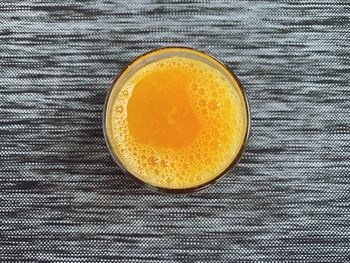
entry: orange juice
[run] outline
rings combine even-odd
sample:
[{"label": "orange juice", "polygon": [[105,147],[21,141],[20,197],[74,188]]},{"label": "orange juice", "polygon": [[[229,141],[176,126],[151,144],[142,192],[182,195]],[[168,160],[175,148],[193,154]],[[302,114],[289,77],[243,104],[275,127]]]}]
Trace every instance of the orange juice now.
[{"label": "orange juice", "polygon": [[248,134],[248,111],[244,94],[237,81],[222,64],[205,54],[194,50],[179,48],[168,48],[155,51],[147,54],[133,62],[119,78],[115,84],[108,101],[106,116],[107,136],[113,152],[124,168],[140,180],[152,186],[170,189],[181,189],[196,188],[213,180],[225,171],[236,160],[242,149]]}]

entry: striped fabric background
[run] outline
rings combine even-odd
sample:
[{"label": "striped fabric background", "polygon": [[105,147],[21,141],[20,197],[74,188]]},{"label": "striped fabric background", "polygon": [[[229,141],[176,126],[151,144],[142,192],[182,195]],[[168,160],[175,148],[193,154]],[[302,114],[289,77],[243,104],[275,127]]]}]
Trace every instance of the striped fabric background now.
[{"label": "striped fabric background", "polygon": [[[0,0],[0,262],[281,262],[350,262],[350,2],[346,0],[272,1],[184,0],[106,1]],[[105,94],[117,73],[134,57],[152,49],[170,45],[187,46],[203,50],[221,59],[237,74],[246,89],[251,104],[253,127],[249,147],[237,169],[218,184],[202,192],[186,196],[165,196],[143,189],[122,174],[110,157],[104,142],[101,125],[102,109]]]}]

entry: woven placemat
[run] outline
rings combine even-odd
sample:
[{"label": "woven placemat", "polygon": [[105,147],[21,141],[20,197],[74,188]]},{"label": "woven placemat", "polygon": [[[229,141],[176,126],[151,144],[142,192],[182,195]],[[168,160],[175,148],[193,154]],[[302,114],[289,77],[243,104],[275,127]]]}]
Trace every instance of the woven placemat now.
[{"label": "woven placemat", "polygon": [[[13,1],[1,0],[0,8],[0,262],[237,262],[242,261],[349,262],[350,258],[350,98],[350,1],[321,0],[317,1],[211,1],[207,0],[189,1],[124,1],[55,1],[47,0]],[[248,148],[241,162],[231,175],[205,191],[186,196],[165,196],[144,189],[122,174],[109,155],[102,134],[102,108],[106,92],[118,72],[133,58],[152,49],[174,45],[193,47],[212,54],[227,64],[239,77],[248,94],[252,112],[252,134]]]}]

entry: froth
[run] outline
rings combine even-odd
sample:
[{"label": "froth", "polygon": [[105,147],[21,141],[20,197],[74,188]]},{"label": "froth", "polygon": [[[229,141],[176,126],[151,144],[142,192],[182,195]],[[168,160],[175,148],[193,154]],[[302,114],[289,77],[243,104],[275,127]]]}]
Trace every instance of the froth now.
[{"label": "froth", "polygon": [[[188,188],[197,186],[209,181],[225,170],[235,157],[240,149],[244,139],[246,126],[246,119],[244,106],[240,92],[226,77],[222,72],[198,60],[176,56],[148,64],[139,70],[122,86],[113,106],[114,110],[110,119],[113,129],[113,136],[119,158],[127,168],[131,172],[140,179],[153,185],[168,188]],[[198,123],[198,131],[186,143],[178,144],[160,145],[150,142],[145,142],[134,136],[130,129],[130,106],[135,86],[156,72],[165,72],[165,71],[183,75],[186,95],[190,107]],[[171,126],[171,111],[167,120]]]}]

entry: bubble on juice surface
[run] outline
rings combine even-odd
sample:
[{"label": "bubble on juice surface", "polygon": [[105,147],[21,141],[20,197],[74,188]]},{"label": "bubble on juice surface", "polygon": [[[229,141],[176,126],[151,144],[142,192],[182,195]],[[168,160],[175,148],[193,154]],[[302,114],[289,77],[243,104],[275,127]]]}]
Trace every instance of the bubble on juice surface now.
[{"label": "bubble on juice surface", "polygon": [[160,165],[163,167],[167,167],[169,164],[170,163],[166,160],[161,160]]},{"label": "bubble on juice surface", "polygon": [[203,98],[199,100],[199,104],[202,108],[203,107],[207,106],[208,102],[204,99]]},{"label": "bubble on juice surface", "polygon": [[119,104],[116,108],[116,112],[121,113],[123,112],[123,107],[120,105]]},{"label": "bubble on juice surface", "polygon": [[124,89],[122,93],[124,98],[127,98],[129,94],[128,90],[126,88],[125,91]]},{"label": "bubble on juice surface", "polygon": [[216,100],[213,99],[213,101],[212,99],[209,103],[209,109],[214,111],[219,109],[221,106],[220,102]]}]

